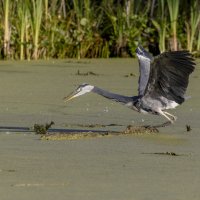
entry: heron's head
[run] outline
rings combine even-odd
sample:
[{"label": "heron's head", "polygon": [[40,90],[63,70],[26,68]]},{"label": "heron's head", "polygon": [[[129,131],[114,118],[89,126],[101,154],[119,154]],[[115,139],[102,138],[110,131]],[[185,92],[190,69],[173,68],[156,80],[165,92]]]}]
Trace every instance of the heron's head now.
[{"label": "heron's head", "polygon": [[84,83],[84,84],[78,86],[78,88],[70,94],[68,96],[64,97],[64,101],[66,102],[74,98],[82,95],[92,91],[94,88],[94,86],[87,84]]},{"label": "heron's head", "polygon": [[152,58],[152,57],[149,52],[148,52],[140,45],[139,45],[136,50],[136,52],[138,59],[146,59],[151,60]]}]

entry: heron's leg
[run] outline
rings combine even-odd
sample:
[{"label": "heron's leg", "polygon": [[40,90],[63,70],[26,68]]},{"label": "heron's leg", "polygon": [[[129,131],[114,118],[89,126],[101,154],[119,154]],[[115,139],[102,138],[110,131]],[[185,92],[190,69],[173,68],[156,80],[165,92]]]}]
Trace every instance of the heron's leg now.
[{"label": "heron's leg", "polygon": [[[155,128],[164,127],[169,125],[173,123],[174,123],[174,122],[176,118],[176,117],[166,112],[164,112],[160,110],[159,109],[158,113],[166,118],[168,121],[163,123],[163,124],[158,125],[154,126]],[[173,119],[169,118],[171,117],[173,117]],[[170,116],[170,117],[167,116],[167,114]]]},{"label": "heron's leg", "polygon": [[[167,112],[162,112],[164,111],[160,110],[156,112],[158,113],[166,118],[168,121],[163,123],[159,125],[152,126],[154,128],[158,128],[167,126],[174,123],[175,120],[176,122],[177,117]],[[151,126],[146,126],[146,128],[151,127]]]},{"label": "heron's leg", "polygon": [[165,111],[164,113],[163,111],[164,114],[170,116],[173,120],[174,121],[178,120],[177,119],[177,117]]},{"label": "heron's leg", "polygon": [[159,112],[159,114],[160,114],[166,118],[168,119],[168,122],[169,120],[172,124],[175,120],[173,120],[169,117],[166,115],[170,113],[165,114],[167,113],[165,112],[161,112],[163,111]]}]

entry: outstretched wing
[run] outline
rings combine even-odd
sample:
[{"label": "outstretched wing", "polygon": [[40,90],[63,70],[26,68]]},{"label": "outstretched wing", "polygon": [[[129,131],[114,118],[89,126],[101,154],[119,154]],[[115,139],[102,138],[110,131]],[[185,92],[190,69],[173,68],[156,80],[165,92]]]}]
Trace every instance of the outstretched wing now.
[{"label": "outstretched wing", "polygon": [[144,94],[145,89],[147,85],[149,79],[150,69],[150,59],[147,59],[143,57],[141,59],[139,56],[139,70],[140,74],[138,82],[138,94],[139,96]]},{"label": "outstretched wing", "polygon": [[149,79],[147,85],[145,89],[144,96],[148,96],[149,95],[152,97],[157,96],[155,97],[162,96],[179,104],[181,104],[184,100],[184,95],[187,88],[189,79],[189,75],[193,72],[195,65],[194,60],[191,56],[191,54],[187,51],[175,51],[173,52],[166,52],[154,58],[150,65],[150,72]]},{"label": "outstretched wing", "polygon": [[138,82],[138,95],[141,96],[143,95],[149,79],[150,69],[150,63],[152,59],[152,56],[140,45],[139,45],[136,50],[136,53],[138,57],[139,61],[139,70],[140,74]]}]

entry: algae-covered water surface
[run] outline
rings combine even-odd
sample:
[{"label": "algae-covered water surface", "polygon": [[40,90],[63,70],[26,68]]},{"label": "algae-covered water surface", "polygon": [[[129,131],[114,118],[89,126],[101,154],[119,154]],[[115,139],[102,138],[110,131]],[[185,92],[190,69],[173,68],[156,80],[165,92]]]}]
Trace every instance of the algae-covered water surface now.
[{"label": "algae-covered water surface", "polygon": [[[150,115],[145,115],[139,114],[117,103],[113,102],[91,93],[64,104],[63,97],[70,93],[81,83],[87,83],[98,86],[107,90],[117,93],[130,96],[137,95],[138,79],[138,65],[137,60],[131,59],[100,59],[98,60],[63,60],[59,61],[55,60],[50,61],[10,62],[0,62],[0,74],[1,94],[0,114],[3,116],[1,122],[1,126],[31,126],[35,123],[46,123],[51,121],[55,121],[55,127],[64,128],[71,127],[80,129],[80,124],[84,129],[88,126],[95,128],[114,130],[122,130],[128,125],[154,125],[166,121],[161,117]],[[196,123],[198,112],[198,93],[199,71],[198,67],[191,76],[187,95],[192,97],[177,109],[170,112],[178,116],[178,120],[172,128],[179,127],[183,128],[188,124],[195,128],[198,124]]]},{"label": "algae-covered water surface", "polygon": [[[0,61],[0,146],[1,150],[0,163],[0,191],[2,199],[12,199],[16,196],[20,199],[35,199],[35,193],[41,199],[103,199],[183,199],[198,199],[200,195],[199,189],[200,179],[199,171],[200,161],[200,123],[199,89],[200,75],[199,65],[197,65],[195,72],[191,75],[187,95],[192,97],[176,109],[169,111],[179,118],[174,125],[159,129],[159,133],[148,134],[122,135],[118,134],[126,129],[130,125],[134,127],[149,125],[156,125],[165,121],[162,117],[150,115],[143,115],[133,111],[120,104],[108,100],[100,96],[90,93],[81,97],[65,103],[62,98],[70,93],[81,83],[89,83],[113,92],[129,96],[137,95],[138,77],[138,64],[136,59],[91,59],[86,60],[61,60],[12,62],[8,61]],[[35,124],[44,124],[52,122],[52,129],[68,129],[89,131],[104,131],[116,133],[116,137],[96,137],[96,133],[89,137],[77,137],[75,141],[71,135],[71,140],[57,140],[57,135],[49,139],[49,135],[40,137],[32,132],[11,132],[4,127],[29,127],[31,131]]]}]

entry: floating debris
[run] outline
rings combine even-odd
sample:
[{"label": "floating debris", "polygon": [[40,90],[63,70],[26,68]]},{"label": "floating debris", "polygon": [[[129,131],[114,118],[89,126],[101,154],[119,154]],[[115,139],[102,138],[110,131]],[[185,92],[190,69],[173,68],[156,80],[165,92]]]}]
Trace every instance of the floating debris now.
[{"label": "floating debris", "polygon": [[190,125],[186,125],[186,129],[188,133],[189,132],[192,130]]},{"label": "floating debris", "polygon": [[85,73],[81,73],[79,69],[75,75],[84,76],[92,75],[97,76],[99,75],[91,71]]},{"label": "floating debris", "polygon": [[126,75],[123,76],[126,77],[136,77],[136,75],[132,73],[130,73]]},{"label": "floating debris", "polygon": [[163,155],[176,156],[183,156],[183,154],[179,154],[172,152],[157,152],[153,153],[141,153],[144,154],[150,154]]},{"label": "floating debris", "polygon": [[45,125],[43,124],[34,124],[34,125],[33,129],[36,134],[43,134],[43,135],[48,133],[48,129],[52,127],[51,126],[55,124],[52,120],[50,123],[46,123]]},{"label": "floating debris", "polygon": [[156,127],[150,126],[133,126],[129,125],[124,132],[126,134],[134,134],[132,133],[137,134],[144,134],[144,133],[146,134],[159,133],[159,131]]}]

